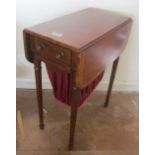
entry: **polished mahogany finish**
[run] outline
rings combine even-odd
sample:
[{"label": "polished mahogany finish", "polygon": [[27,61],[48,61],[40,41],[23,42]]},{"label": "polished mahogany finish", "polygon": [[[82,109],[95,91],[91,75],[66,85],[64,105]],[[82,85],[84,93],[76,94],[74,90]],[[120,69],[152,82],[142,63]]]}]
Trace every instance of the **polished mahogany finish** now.
[{"label": "polished mahogany finish", "polygon": [[[28,29],[31,33],[38,36],[39,35],[46,40],[48,40],[54,43],[73,50],[80,50],[85,48],[91,45],[96,40],[101,38],[111,31],[116,30],[118,26],[121,26],[130,22],[131,20],[130,18],[126,17],[115,12],[108,11],[100,9],[93,8],[89,8],[78,12],[58,18],[57,19],[42,23],[38,25],[32,27]],[[57,36],[56,33],[60,33]]]},{"label": "polished mahogany finish", "polygon": [[34,37],[32,37],[31,44],[32,42],[31,46],[32,52],[36,53],[36,54],[41,56],[42,57],[43,57],[48,60],[53,62],[62,64],[65,63],[66,65],[70,65],[71,63],[71,51],[68,50],[61,47],[54,45],[56,44],[51,44],[51,43],[42,39]]},{"label": "polished mahogany finish", "polygon": [[108,11],[94,8],[89,8],[78,12],[58,18],[54,20],[50,21],[25,29],[23,34],[24,36],[25,53],[27,60],[35,65],[36,84],[37,90],[39,113],[40,122],[40,126],[42,129],[44,125],[43,120],[41,81],[41,72],[40,65],[41,61],[45,62],[45,63],[50,65],[50,67],[57,70],[64,71],[70,73],[71,77],[72,84],[73,88],[70,88],[71,94],[71,98],[73,104],[71,106],[71,122],[70,127],[69,150],[73,149],[74,136],[77,113],[77,105],[79,101],[80,95],[79,91],[84,88],[92,82],[98,75],[104,71],[107,65],[114,62],[110,80],[108,92],[105,104],[107,107],[110,96],[114,79],[119,58],[127,42],[132,23],[131,18],[121,15],[115,12]]},{"label": "polished mahogany finish", "polygon": [[[79,88],[83,88],[91,82],[95,77],[101,73],[106,66],[114,61],[121,53],[127,41],[131,25],[131,19],[118,14],[118,13],[93,8],[89,8],[84,10],[47,22],[38,25],[24,30],[25,41],[27,45],[26,50],[26,56],[29,61],[33,62],[33,58],[35,52],[42,57],[57,64],[67,64],[66,67],[71,64],[71,54],[73,59],[77,61],[78,67],[70,66],[76,70],[76,75],[75,79],[76,83]],[[90,70],[87,69],[90,65],[92,66]],[[88,72],[85,72],[86,68]],[[92,65],[94,63],[95,61],[95,65]]]},{"label": "polished mahogany finish", "polygon": [[[79,75],[77,71],[76,81],[77,85],[81,88],[85,87],[87,85],[98,75],[105,69],[107,65],[111,64],[115,59],[119,57],[123,50],[125,46],[126,42],[128,38],[129,32],[131,25],[131,23],[128,23],[123,26],[119,28],[118,28],[114,31],[109,32],[105,37],[95,42],[93,46],[88,47],[88,48],[81,52],[79,64],[77,70],[79,71]],[[91,69],[89,69],[90,67],[91,65]]]}]

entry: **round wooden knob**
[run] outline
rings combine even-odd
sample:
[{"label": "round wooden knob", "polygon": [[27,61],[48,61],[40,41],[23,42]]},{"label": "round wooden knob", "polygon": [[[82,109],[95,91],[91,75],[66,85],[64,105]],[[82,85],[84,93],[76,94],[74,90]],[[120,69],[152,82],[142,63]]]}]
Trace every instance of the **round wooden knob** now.
[{"label": "round wooden knob", "polygon": [[65,53],[61,52],[57,54],[56,57],[58,59],[63,59],[64,58],[64,54]]},{"label": "round wooden knob", "polygon": [[41,51],[42,50],[47,46],[43,43],[41,43],[41,44],[37,46],[37,50]]}]

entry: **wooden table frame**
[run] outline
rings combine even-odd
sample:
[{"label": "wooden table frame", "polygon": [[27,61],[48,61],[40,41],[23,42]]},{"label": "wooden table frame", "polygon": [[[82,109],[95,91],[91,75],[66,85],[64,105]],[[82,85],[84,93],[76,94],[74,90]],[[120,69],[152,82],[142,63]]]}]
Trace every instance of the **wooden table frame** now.
[{"label": "wooden table frame", "polygon": [[[74,145],[74,139],[76,123],[78,107],[80,91],[80,89],[76,87],[73,80],[72,80],[73,84],[74,87],[70,89],[71,97],[72,102],[70,103],[75,103],[71,105],[71,109],[70,124],[70,128],[69,143],[69,147],[68,145],[69,150],[72,150]],[[40,59],[36,57],[34,63],[35,76],[36,80],[36,85],[37,99],[38,105],[39,121],[40,123],[39,122],[40,129],[44,129],[43,109],[43,103],[42,86],[42,82],[41,65],[41,61]],[[111,94],[112,89],[114,81],[117,68],[119,60],[119,58],[117,58],[113,63],[109,85],[106,98],[104,105],[104,107],[107,107],[108,105]],[[71,72],[71,79],[75,79],[74,78],[75,74],[74,72]]]},{"label": "wooden table frame", "polygon": [[50,65],[51,68],[69,73],[71,77],[71,84],[72,88],[69,88],[70,98],[71,104],[70,128],[69,145],[69,150],[72,150],[74,145],[74,138],[78,106],[80,98],[80,91],[85,88],[99,75],[105,70],[108,64],[113,64],[107,93],[103,107],[107,107],[109,102],[112,89],[118,64],[119,58],[125,47],[129,36],[132,23],[132,19],[130,18],[115,12],[94,8],[89,8],[67,15],[57,19],[42,23],[32,27],[24,29],[23,33],[24,39],[25,55],[28,61],[34,64],[35,75],[36,81],[36,87],[38,107],[39,117],[39,122],[40,129],[44,129],[43,110],[42,80],[41,67],[41,63],[42,61]]}]

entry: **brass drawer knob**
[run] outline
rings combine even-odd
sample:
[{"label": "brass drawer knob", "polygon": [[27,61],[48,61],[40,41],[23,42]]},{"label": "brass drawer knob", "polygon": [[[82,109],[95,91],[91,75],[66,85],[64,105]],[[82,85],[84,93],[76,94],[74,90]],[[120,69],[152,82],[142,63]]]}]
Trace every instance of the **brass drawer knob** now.
[{"label": "brass drawer knob", "polygon": [[64,54],[65,53],[61,52],[56,55],[56,59],[63,59],[64,58]]},{"label": "brass drawer knob", "polygon": [[42,43],[36,47],[38,51],[41,51],[42,50],[46,47],[45,43]]}]

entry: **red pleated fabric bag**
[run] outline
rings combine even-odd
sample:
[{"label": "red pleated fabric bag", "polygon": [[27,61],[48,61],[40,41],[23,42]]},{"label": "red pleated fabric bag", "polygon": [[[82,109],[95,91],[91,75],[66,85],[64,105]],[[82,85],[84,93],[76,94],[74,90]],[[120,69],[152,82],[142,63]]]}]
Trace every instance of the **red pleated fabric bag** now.
[{"label": "red pleated fabric bag", "polygon": [[[62,103],[64,103],[66,105],[71,106],[70,95],[71,95],[69,89],[72,88],[71,83],[71,79],[70,74],[63,71],[58,71],[51,69],[46,63],[46,66],[49,78],[51,82],[53,89],[55,98]],[[82,105],[84,102],[90,95],[99,83],[101,80],[103,76],[104,72],[103,72],[87,86],[85,88],[81,89],[80,96],[80,101],[78,105],[78,107]]]}]

